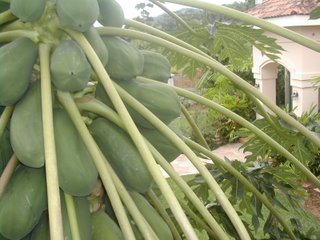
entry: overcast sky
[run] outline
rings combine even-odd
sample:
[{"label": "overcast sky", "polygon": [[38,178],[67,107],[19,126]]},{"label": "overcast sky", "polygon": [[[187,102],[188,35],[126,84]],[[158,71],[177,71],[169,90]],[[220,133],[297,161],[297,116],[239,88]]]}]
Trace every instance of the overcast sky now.
[{"label": "overcast sky", "polygon": [[[143,2],[146,3],[148,3],[148,1],[142,0],[117,0],[117,1],[122,7],[124,11],[126,19],[127,18],[132,18],[140,15],[138,11],[135,8],[136,5]],[[240,2],[243,0],[202,0],[204,1],[213,3],[218,4],[228,4],[232,3],[236,1]],[[152,16],[156,16],[163,13],[163,11],[156,6],[154,6],[153,9],[150,9],[150,12]],[[183,8],[179,5],[167,3],[166,2],[165,6],[170,9],[173,10],[177,10],[181,8]]]}]

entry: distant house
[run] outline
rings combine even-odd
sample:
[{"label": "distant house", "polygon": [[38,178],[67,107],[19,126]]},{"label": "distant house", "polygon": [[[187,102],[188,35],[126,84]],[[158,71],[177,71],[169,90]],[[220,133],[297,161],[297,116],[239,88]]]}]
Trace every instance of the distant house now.
[{"label": "distant house", "polygon": [[[283,47],[284,50],[277,64],[264,55],[257,49],[253,50],[253,71],[256,83],[256,87],[263,93],[276,103],[277,95],[281,90],[284,97],[285,104],[295,109],[295,113],[300,116],[304,111],[309,111],[311,106],[316,106],[316,110],[320,110],[320,99],[319,90],[314,87],[313,77],[320,76],[320,53],[309,49],[282,37],[267,32],[267,35],[277,39],[277,43]],[[317,5],[317,0],[260,0],[255,7],[247,12],[252,15],[292,30],[317,41],[320,41],[320,20],[309,20],[309,14]],[[279,81],[279,65],[284,67],[287,78],[283,78],[282,90],[277,89],[277,81]]]}]

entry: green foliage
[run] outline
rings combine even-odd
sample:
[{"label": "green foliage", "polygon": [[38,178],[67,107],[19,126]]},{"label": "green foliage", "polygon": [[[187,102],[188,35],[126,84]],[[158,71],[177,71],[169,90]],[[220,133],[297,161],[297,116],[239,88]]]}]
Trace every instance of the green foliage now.
[{"label": "green foliage", "polygon": [[[300,132],[289,126],[283,121],[278,118],[279,117],[270,116],[272,120],[272,124],[265,119],[259,119],[254,122],[255,125],[266,133],[276,141],[278,142],[295,156],[305,165],[309,167],[312,172],[316,175],[320,175],[320,165],[319,161],[320,157],[319,149],[302,135]],[[257,136],[252,136],[249,141],[245,143],[242,147],[245,150],[252,153],[246,157],[246,161],[255,161],[260,158],[263,161],[267,160],[271,165],[277,166],[282,164],[289,165],[294,169],[295,168],[266,143]],[[305,112],[301,117],[297,117],[292,111],[290,115],[316,134],[320,136],[320,115],[314,111],[313,107],[309,112]]]},{"label": "green foliage", "polygon": [[[302,206],[302,202],[306,194],[305,190],[301,187],[299,176],[289,166],[281,165],[275,168],[267,163],[260,163],[256,161],[243,163],[238,161],[231,161],[227,160],[234,167],[239,171],[262,193],[269,199],[277,209],[287,215],[288,221],[292,222],[293,226],[300,225],[300,228],[296,228],[295,234],[301,239],[310,239],[306,237],[316,233],[314,228],[317,227],[317,223],[302,228],[300,220],[313,222],[312,216],[306,213]],[[224,192],[228,193],[230,202],[235,206],[238,213],[244,221],[253,238],[251,239],[285,239],[288,237],[274,217],[251,192],[248,191],[236,177],[213,164],[206,165],[222,188]],[[211,212],[217,220],[227,231],[233,238],[238,239],[236,232],[232,225],[206,184],[202,176],[198,175],[188,181],[188,183],[192,187],[199,198],[207,205]],[[293,216],[289,214],[292,208],[297,214]]]},{"label": "green foliage", "polygon": [[[246,94],[239,90],[224,76],[220,74],[213,74],[209,77],[210,79],[208,81],[214,84],[211,88],[206,89],[203,95],[205,97],[216,102],[234,112],[238,114],[244,118],[251,121],[255,118],[254,106]],[[213,110],[209,110],[208,117],[208,121],[212,121],[216,127],[216,132],[223,138],[223,142],[232,142],[239,137],[236,134],[241,127],[239,124],[223,115]]]}]

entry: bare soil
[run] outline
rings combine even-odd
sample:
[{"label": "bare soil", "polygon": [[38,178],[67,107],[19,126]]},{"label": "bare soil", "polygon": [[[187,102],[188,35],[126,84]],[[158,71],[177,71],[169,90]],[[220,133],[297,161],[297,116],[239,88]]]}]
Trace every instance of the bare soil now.
[{"label": "bare soil", "polygon": [[320,189],[315,187],[310,183],[304,183],[303,186],[307,191],[308,193],[308,197],[304,205],[307,210],[314,215],[319,219],[320,219]]}]

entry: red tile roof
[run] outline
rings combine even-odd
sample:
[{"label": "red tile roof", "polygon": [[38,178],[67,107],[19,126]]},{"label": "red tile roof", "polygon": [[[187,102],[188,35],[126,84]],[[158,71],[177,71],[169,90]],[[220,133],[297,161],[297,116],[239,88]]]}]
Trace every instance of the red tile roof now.
[{"label": "red tile roof", "polygon": [[320,4],[315,0],[262,0],[264,1],[260,4],[249,10],[248,9],[248,13],[254,16],[261,18],[269,18],[285,16],[296,15],[308,15],[316,6],[320,6]]}]

